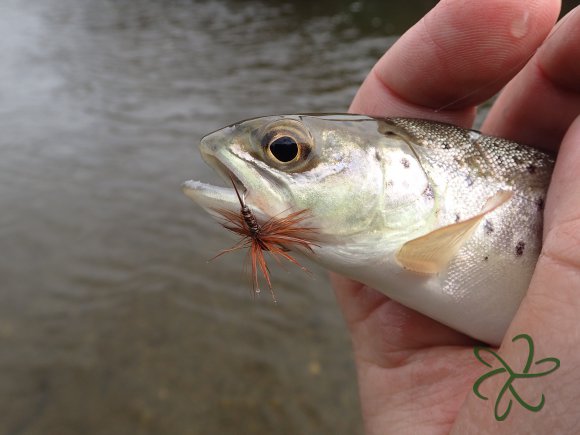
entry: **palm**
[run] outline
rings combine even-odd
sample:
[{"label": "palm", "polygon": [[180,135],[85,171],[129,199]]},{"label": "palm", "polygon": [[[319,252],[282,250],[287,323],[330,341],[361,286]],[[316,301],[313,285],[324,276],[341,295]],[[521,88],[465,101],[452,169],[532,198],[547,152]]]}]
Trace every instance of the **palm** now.
[{"label": "palm", "polygon": [[[573,174],[580,163],[580,150],[572,144],[580,142],[580,122],[572,123],[580,113],[580,64],[568,60],[580,58],[580,12],[578,8],[543,45],[528,64],[506,88],[492,109],[483,127],[483,131],[556,151],[562,142],[560,156],[550,189],[545,214],[544,248],[528,294],[506,336],[508,340],[521,331],[531,334],[545,352],[558,355],[564,368],[576,366],[580,357],[571,350],[580,340],[579,333],[555,335],[564,330],[575,331],[580,305],[573,293],[579,289],[580,265],[580,216],[580,185]],[[368,433],[449,433],[514,431],[514,426],[538,429],[538,423],[528,411],[514,411],[509,421],[498,423],[493,418],[492,403],[479,400],[470,392],[474,382],[486,369],[472,356],[475,341],[413,311],[362,285],[334,275],[333,280],[339,302],[352,335],[364,418]],[[474,107],[498,91],[517,73],[546,37],[558,14],[559,2],[552,0],[525,2],[506,0],[498,2],[442,2],[417,25],[410,30],[378,63],[362,85],[351,107],[352,112],[380,116],[409,116],[436,119],[470,127],[475,115]],[[563,413],[564,405],[555,406],[553,402],[575,399],[580,393],[568,384],[543,388],[542,392],[552,391],[552,409]],[[542,421],[551,432],[576,418],[576,410],[564,415],[542,410]],[[518,362],[525,358],[510,346],[500,348],[503,355]],[[532,396],[538,393],[538,385],[522,388]],[[497,381],[490,381],[492,391]]]}]

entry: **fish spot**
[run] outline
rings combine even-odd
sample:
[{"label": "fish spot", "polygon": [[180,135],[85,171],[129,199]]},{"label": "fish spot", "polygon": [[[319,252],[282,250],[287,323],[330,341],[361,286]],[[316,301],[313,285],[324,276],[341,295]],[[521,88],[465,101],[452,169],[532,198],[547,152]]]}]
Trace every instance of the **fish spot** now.
[{"label": "fish spot", "polygon": [[489,220],[486,220],[484,224],[484,228],[485,234],[489,235],[493,233],[494,231],[494,227],[493,223]]},{"label": "fish spot", "polygon": [[448,143],[444,142],[442,145],[442,148],[446,150],[450,149],[450,145]]},{"label": "fish spot", "polygon": [[460,220],[460,215],[461,214],[457,213],[455,215],[455,222],[459,222]]},{"label": "fish spot", "polygon": [[486,255],[484,258],[484,261],[488,261],[489,259],[488,255],[487,257]]},{"label": "fish spot", "polygon": [[405,168],[409,168],[410,167],[410,163],[408,159],[406,158],[402,158],[401,163]]},{"label": "fish spot", "polygon": [[382,162],[382,158],[379,152],[377,151],[375,151],[375,159],[380,162],[381,160]]},{"label": "fish spot", "polygon": [[516,255],[518,256],[522,256],[524,252],[525,244],[525,242],[523,241],[519,241],[516,246],[515,249]]},{"label": "fish spot", "polygon": [[535,165],[531,164],[529,165],[528,165],[526,169],[527,169],[528,173],[533,174],[535,174],[536,170],[537,169]]},{"label": "fish spot", "polygon": [[465,180],[467,184],[468,187],[471,187],[474,183],[474,182],[473,178],[469,175],[468,175]]},{"label": "fish spot", "polygon": [[430,200],[434,199],[434,192],[430,184],[428,184],[426,188],[423,192],[423,196],[428,199]]},{"label": "fish spot", "polygon": [[545,198],[540,198],[536,201],[536,205],[539,212],[540,210],[540,212],[544,210],[544,204],[545,206],[544,199]]}]

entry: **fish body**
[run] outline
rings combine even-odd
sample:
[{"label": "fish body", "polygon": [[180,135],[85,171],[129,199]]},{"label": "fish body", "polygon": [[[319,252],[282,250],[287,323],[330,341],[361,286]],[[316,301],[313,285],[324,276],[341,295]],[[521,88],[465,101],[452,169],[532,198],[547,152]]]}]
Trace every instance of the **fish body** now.
[{"label": "fish body", "polygon": [[[416,119],[394,118],[381,119],[349,114],[289,115],[261,117],[237,123],[206,136],[201,143],[202,157],[227,180],[232,179],[245,193],[245,200],[258,218],[263,220],[301,210],[309,210],[308,226],[317,229],[316,245],[312,250],[296,249],[324,267],[373,287],[395,300],[468,335],[491,344],[500,342],[526,291],[541,249],[543,206],[555,159],[541,151],[506,140],[448,124]],[[194,181],[184,183],[184,192],[213,215],[216,209],[240,210],[233,190]]]}]

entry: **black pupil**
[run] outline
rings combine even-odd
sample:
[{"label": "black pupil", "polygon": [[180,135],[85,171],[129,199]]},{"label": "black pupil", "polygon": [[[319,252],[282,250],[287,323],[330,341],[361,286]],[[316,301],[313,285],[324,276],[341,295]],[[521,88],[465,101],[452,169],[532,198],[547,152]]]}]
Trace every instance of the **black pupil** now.
[{"label": "black pupil", "polygon": [[298,153],[298,146],[295,140],[288,136],[284,136],[276,139],[269,145],[270,151],[275,158],[282,162],[289,162],[293,160],[297,157]]}]

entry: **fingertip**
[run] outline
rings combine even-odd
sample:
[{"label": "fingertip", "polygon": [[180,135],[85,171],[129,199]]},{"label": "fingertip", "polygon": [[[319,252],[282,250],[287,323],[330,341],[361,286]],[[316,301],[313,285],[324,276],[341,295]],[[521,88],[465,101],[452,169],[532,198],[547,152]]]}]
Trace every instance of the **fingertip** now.
[{"label": "fingertip", "polygon": [[441,2],[399,40],[383,57],[375,67],[377,76],[394,92],[409,101],[418,105],[437,108],[450,103],[453,108],[467,107],[481,102],[493,95],[510,80],[546,37],[556,20],[561,7],[558,0],[539,0],[523,2],[519,0],[489,0],[485,1],[446,0]]},{"label": "fingertip", "polygon": [[580,36],[580,8],[577,8],[560,21],[532,59],[514,80],[506,86],[490,111],[484,124],[483,129],[486,133],[509,138],[522,143],[554,151],[558,149],[565,133],[580,111]]}]

